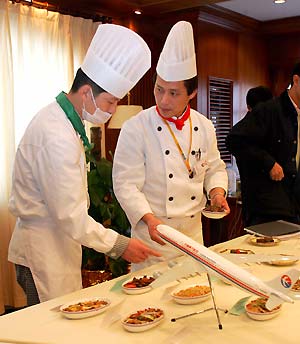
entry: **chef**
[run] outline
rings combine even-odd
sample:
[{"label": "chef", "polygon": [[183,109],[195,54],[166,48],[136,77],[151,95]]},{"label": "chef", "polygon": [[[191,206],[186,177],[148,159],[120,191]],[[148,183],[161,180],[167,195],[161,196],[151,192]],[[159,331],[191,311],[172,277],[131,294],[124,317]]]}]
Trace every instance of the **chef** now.
[{"label": "chef", "polygon": [[42,109],[33,119],[26,130],[17,150],[14,169],[12,191],[8,208],[18,218],[9,247],[9,260],[16,264],[17,279],[26,293],[28,305],[51,299],[82,288],[81,273],[82,245],[92,248],[113,258],[122,257],[128,261],[141,262],[149,256],[157,253],[138,240],[127,238],[108,228],[104,227],[88,215],[89,198],[87,191],[87,178],[85,160],[85,150],[91,147],[85,132],[83,119],[98,124],[106,122],[115,110],[118,102],[139,80],[150,67],[151,61],[151,54],[147,45],[139,35],[124,27],[111,24],[104,24],[99,26],[88,50],[82,65],[78,70],[69,93],[61,92],[54,102]]},{"label": "chef", "polygon": [[156,250],[162,253],[162,257],[150,257],[142,263],[132,264],[132,269],[136,270],[155,263],[164,259],[172,259],[178,255],[173,248],[163,244],[157,233],[156,226],[161,223],[168,224],[199,242],[203,243],[201,220],[201,211],[206,204],[208,198],[212,204],[224,209],[228,214],[230,210],[225,197],[227,190],[228,180],[224,162],[220,159],[215,132],[212,122],[196,111],[190,108],[189,102],[197,95],[197,78],[196,61],[192,27],[190,23],[181,21],[174,25],[169,34],[162,51],[156,68],[157,74],[154,90],[156,105],[143,111],[126,122],[121,130],[114,158],[113,171],[113,183],[114,191],[121,205],[125,211],[130,221],[132,229],[132,237],[141,239]]}]

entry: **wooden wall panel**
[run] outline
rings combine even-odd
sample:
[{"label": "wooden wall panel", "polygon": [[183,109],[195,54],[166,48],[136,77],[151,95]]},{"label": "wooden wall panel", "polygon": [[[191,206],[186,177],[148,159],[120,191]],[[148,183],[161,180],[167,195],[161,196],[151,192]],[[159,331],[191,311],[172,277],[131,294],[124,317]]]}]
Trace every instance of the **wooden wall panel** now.
[{"label": "wooden wall panel", "polygon": [[261,85],[270,87],[269,69],[268,67],[267,50],[264,38],[249,34],[239,34],[238,52],[238,74],[237,83],[234,96],[235,110],[233,116],[233,123],[235,123],[241,119],[247,112],[246,101],[246,95],[249,88],[255,87]]},{"label": "wooden wall panel", "polygon": [[261,85],[269,86],[268,68],[267,59],[267,52],[264,39],[248,32],[238,32],[213,25],[208,25],[204,23],[199,23],[197,36],[198,44],[197,57],[199,81],[198,100],[198,109],[202,114],[207,114],[207,106],[208,102],[207,95],[207,81],[209,76],[223,78],[232,80],[234,84],[233,93],[233,122],[236,123],[246,112],[245,96],[249,88]]},{"label": "wooden wall panel", "polygon": [[197,31],[197,57],[198,79],[199,79],[198,86],[198,111],[206,115],[207,115],[208,104],[207,85],[209,76],[229,79],[233,80],[237,80],[237,58],[238,36],[235,32],[223,29],[212,25],[203,24],[199,23]]},{"label": "wooden wall panel", "polygon": [[296,62],[300,62],[300,51],[299,36],[299,32],[295,33],[283,34],[277,35],[276,33],[268,36],[267,43],[267,47],[269,55],[268,57],[269,61],[269,68],[272,87],[274,94],[278,95],[287,87],[290,82],[290,74],[292,70],[293,66]]}]

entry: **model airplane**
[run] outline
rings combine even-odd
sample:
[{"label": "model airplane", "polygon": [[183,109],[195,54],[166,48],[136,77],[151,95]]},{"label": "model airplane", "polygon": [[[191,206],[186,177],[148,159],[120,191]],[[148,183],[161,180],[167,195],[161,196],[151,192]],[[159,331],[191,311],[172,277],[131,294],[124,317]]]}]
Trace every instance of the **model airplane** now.
[{"label": "model airplane", "polygon": [[[294,302],[286,293],[293,285],[297,280],[300,274],[300,270],[292,269],[285,273],[280,275],[280,277],[273,280],[268,283],[264,282],[252,274],[220,255],[200,244],[173,228],[166,225],[158,225],[157,229],[161,238],[165,241],[173,246],[177,249],[194,259],[194,264],[190,260],[181,264],[179,263],[156,279],[151,285],[154,288],[158,287],[175,279],[181,278],[193,273],[199,273],[204,270],[209,274],[215,275],[220,278],[226,280],[240,288],[261,297],[268,298],[266,306],[270,310],[285,302],[293,303]],[[196,262],[201,263],[201,265],[195,263]]]}]

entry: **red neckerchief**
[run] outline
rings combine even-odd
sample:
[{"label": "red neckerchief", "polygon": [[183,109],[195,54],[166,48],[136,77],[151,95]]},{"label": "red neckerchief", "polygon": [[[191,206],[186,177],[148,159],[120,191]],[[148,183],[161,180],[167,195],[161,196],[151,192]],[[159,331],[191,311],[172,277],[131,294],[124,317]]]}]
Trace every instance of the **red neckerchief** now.
[{"label": "red neckerchief", "polygon": [[185,112],[182,116],[182,117],[178,119],[168,118],[163,116],[160,112],[157,105],[156,106],[156,110],[159,116],[165,120],[171,122],[175,124],[177,129],[181,131],[184,125],[186,120],[189,118],[190,114],[190,107],[189,103]]}]

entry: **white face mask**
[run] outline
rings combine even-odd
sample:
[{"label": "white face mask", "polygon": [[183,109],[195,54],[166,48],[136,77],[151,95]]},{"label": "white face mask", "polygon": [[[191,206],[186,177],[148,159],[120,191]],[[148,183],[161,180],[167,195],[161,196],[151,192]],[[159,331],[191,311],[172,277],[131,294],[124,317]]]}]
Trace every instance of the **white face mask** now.
[{"label": "white face mask", "polygon": [[86,120],[91,123],[96,124],[103,124],[105,123],[111,118],[112,114],[103,111],[99,108],[98,108],[94,98],[92,90],[91,89],[91,93],[92,99],[96,109],[94,113],[92,114],[91,114],[85,109],[85,105],[83,102],[82,116],[84,120]]}]

